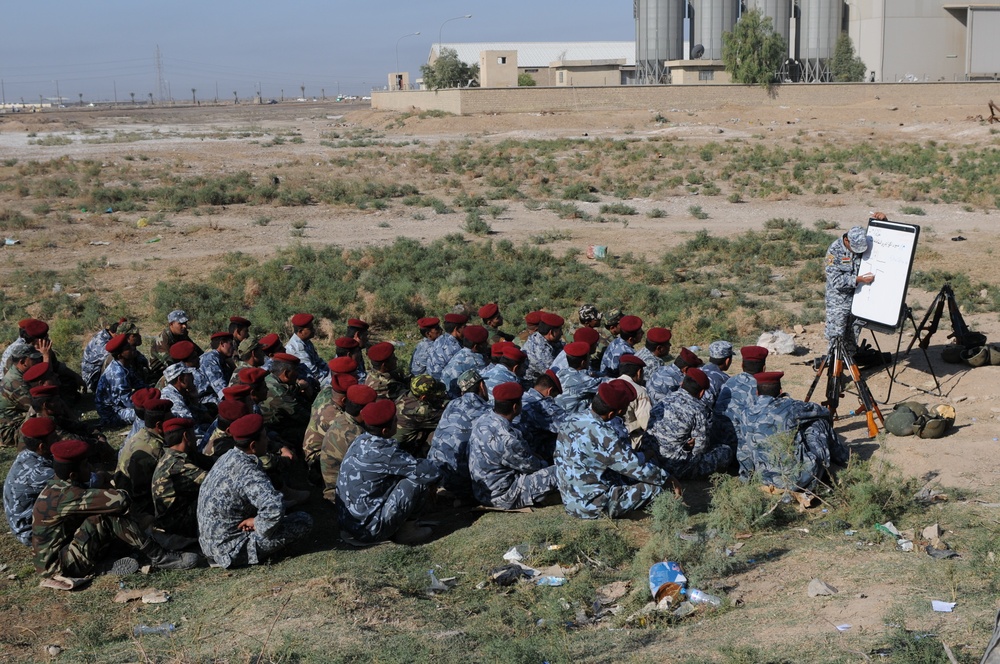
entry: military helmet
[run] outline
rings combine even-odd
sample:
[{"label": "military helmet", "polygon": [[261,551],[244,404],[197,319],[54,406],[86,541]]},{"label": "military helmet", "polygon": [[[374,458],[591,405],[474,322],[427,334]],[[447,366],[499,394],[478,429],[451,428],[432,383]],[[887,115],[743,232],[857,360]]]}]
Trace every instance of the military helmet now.
[{"label": "military helmet", "polygon": [[988,347],[990,351],[990,364],[994,366],[1000,365],[1000,344],[990,344]]},{"label": "military helmet", "polygon": [[989,364],[991,355],[990,350],[987,346],[979,346],[968,348],[961,353],[962,360],[973,367],[981,367]]},{"label": "military helmet", "polygon": [[914,425],[917,420],[917,416],[904,404],[900,404],[895,407],[893,412],[886,416],[884,421],[885,429],[894,435],[899,436],[908,436],[914,434]]},{"label": "military helmet", "polygon": [[913,433],[922,439],[934,439],[943,437],[954,421],[939,417],[932,417],[930,418],[918,418],[917,422],[913,425]]}]

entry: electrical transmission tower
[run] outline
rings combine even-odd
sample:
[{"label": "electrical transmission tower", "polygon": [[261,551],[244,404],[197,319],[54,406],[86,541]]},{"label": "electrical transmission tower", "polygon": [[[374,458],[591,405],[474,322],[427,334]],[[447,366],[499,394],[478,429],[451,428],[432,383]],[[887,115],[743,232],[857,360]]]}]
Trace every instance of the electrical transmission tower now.
[{"label": "electrical transmission tower", "polygon": [[168,96],[167,87],[163,72],[163,68],[161,54],[159,46],[157,44],[155,52],[154,64],[156,73],[158,92],[158,97],[160,102],[166,101]]}]

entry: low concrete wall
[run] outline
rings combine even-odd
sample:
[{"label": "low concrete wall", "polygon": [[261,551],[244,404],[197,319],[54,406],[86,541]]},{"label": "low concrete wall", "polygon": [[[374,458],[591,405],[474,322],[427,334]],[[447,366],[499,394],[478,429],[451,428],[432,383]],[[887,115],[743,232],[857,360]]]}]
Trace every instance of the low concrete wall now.
[{"label": "low concrete wall", "polygon": [[982,103],[984,110],[988,99],[1000,99],[1000,82],[792,84],[774,87],[773,94],[756,86],[710,85],[628,86],[606,87],[535,87],[496,89],[454,89],[435,91],[404,91],[372,92],[372,109],[394,111],[439,110],[461,115],[489,113],[520,113],[566,111],[635,110],[676,108],[703,110],[727,105],[752,108],[774,106],[849,106],[870,101],[877,97],[885,105],[960,106]]}]

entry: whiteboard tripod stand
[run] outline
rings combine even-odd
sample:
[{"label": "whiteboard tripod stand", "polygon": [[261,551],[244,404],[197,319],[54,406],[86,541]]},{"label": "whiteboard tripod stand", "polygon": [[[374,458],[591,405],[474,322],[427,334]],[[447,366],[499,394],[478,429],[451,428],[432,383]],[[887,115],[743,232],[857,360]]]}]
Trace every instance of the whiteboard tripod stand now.
[{"label": "whiteboard tripod stand", "polygon": [[884,418],[865,380],[861,375],[860,370],[851,353],[847,352],[842,337],[837,336],[831,340],[828,353],[822,357],[815,376],[804,400],[809,402],[823,374],[827,375],[826,400],[820,403],[829,409],[835,420],[840,401],[845,392],[844,370],[847,369],[857,391],[860,403],[859,408],[849,413],[849,415],[866,415],[869,437],[874,438],[878,435],[879,427],[875,420],[876,416],[884,428]]},{"label": "whiteboard tripod stand", "polygon": [[[914,336],[905,352],[906,357],[910,353],[914,344],[920,339],[920,350],[924,357],[928,370],[934,381],[936,396],[942,397],[941,384],[935,372],[927,350],[927,344],[937,325],[940,315],[940,308],[938,308],[938,315],[934,320],[933,329],[926,327],[927,319],[931,312],[935,308],[934,303],[919,326],[916,322],[911,307],[904,302],[900,318],[901,322],[897,329],[880,327],[867,321],[862,321],[864,327],[868,328],[877,349],[882,352],[874,332],[879,331],[890,335],[897,332],[897,343],[891,367],[886,364],[885,369],[889,376],[889,385],[885,399],[881,403],[888,404],[894,384],[898,382],[901,385],[928,393],[928,390],[898,380],[899,371],[898,365],[901,355],[900,350],[905,328],[905,321],[908,319],[913,328]],[[929,330],[925,340],[920,338],[920,333],[925,330]]]}]

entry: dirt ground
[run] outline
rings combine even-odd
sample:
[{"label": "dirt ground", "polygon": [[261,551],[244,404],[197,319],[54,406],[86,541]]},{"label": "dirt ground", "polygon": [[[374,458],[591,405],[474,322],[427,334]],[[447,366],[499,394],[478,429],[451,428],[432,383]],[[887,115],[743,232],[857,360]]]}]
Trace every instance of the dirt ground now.
[{"label": "dirt ground", "polygon": [[[0,116],[0,155],[22,161],[51,159],[63,155],[119,164],[127,155],[145,155],[151,162],[180,164],[189,172],[219,174],[247,170],[260,180],[290,162],[325,171],[333,149],[318,145],[323,133],[369,127],[396,141],[444,142],[564,137],[642,137],[664,135],[696,143],[765,134],[768,141],[938,141],[977,147],[993,141],[988,128],[965,118],[983,111],[978,105],[895,109],[875,100],[855,108],[781,108],[764,118],[760,111],[735,106],[706,112],[662,108],[643,112],[408,118],[402,127],[387,128],[399,115],[331,102],[261,106],[99,110],[67,109],[35,115]],[[100,288],[137,302],[151,263],[158,275],[174,269],[180,278],[196,278],[217,263],[224,252],[237,250],[264,257],[293,242],[355,246],[392,242],[398,235],[429,241],[460,230],[462,215],[414,220],[409,209],[347,210],[322,206],[261,209],[234,205],[213,216],[196,216],[190,211],[169,215],[171,225],[136,229],[136,221],[149,213],[118,213],[114,222],[98,212],[73,212],[72,223],[53,234],[52,228],[28,229],[15,235],[22,244],[0,250],[0,274],[40,260],[67,266],[104,257],[114,269],[100,272]],[[927,216],[907,217],[898,213],[903,201],[861,198],[849,193],[730,204],[724,198],[686,195],[627,201],[640,212],[627,224],[586,224],[558,219],[550,210],[530,210],[516,201],[492,224],[497,238],[519,242],[544,230],[571,230],[571,238],[548,245],[555,251],[605,244],[613,254],[633,253],[651,258],[702,229],[721,235],[762,228],[766,220],[777,217],[801,220],[805,225],[827,218],[843,229],[865,222],[872,211],[881,209],[891,219],[923,225],[917,269],[965,270],[973,281],[998,283],[993,256],[1000,251],[1000,235],[996,231],[997,209],[967,211],[960,205],[920,203]],[[951,403],[959,413],[953,433],[940,440],[889,437],[877,453],[884,453],[907,474],[921,478],[934,473],[941,484],[968,490],[984,502],[999,502],[1000,367],[971,368],[943,363],[939,355],[951,331],[946,316],[928,351],[930,370],[919,348],[900,360],[889,403],[915,398],[930,404]],[[801,399],[813,376],[805,361],[827,350],[821,325],[813,325],[795,338],[803,354],[770,359],[769,368],[787,371],[786,389]],[[840,622],[876,630],[887,606],[871,592],[872,599],[858,599],[831,611],[821,608],[810,624],[798,624],[794,629],[824,633]],[[245,140],[187,137],[183,135],[252,128],[265,132],[298,131],[305,142],[266,147]],[[781,569],[745,572],[737,581],[743,594],[781,592]],[[158,132],[168,137],[121,144],[82,144],[84,130]],[[852,443],[874,452],[862,417],[843,418],[836,429]],[[993,313],[967,316],[970,327],[1000,340],[1000,319]],[[28,132],[71,136],[72,145],[30,145]],[[886,372],[876,372],[867,380],[877,400],[885,400],[891,386]],[[935,293],[912,292],[918,322]],[[700,204],[710,217],[697,221],[686,212],[691,204]],[[895,350],[897,337],[876,336],[883,350]],[[306,223],[302,238],[289,238],[293,222]],[[665,128],[650,121],[657,111],[672,119]],[[868,580],[855,578],[851,594],[872,586]],[[657,207],[667,213],[664,218],[648,218],[644,213]],[[265,212],[273,220],[266,226],[254,224],[254,219]],[[580,208],[596,213],[598,203],[579,203]],[[854,397],[846,396],[843,411],[854,409]],[[851,562],[829,560],[822,563],[832,568]],[[904,350],[914,330],[904,328]],[[795,566],[796,560],[784,560],[778,566]]]}]

